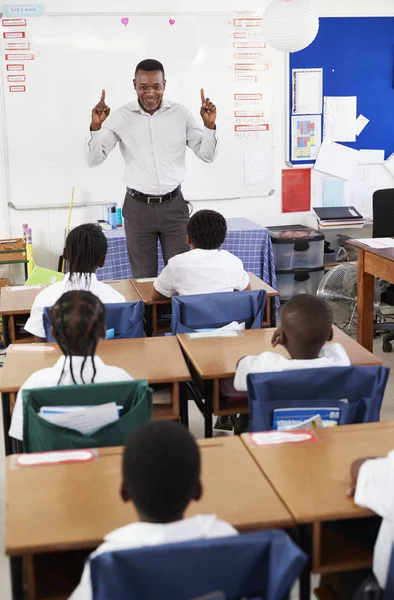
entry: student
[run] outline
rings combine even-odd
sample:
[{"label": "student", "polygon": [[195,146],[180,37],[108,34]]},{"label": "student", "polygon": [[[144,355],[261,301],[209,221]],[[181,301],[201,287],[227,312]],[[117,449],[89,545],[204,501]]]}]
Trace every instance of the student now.
[{"label": "student", "polygon": [[191,251],[173,256],[154,283],[152,295],[153,300],[163,300],[178,294],[183,295],[249,290],[250,286],[249,277],[243,267],[242,260],[225,250],[218,250],[225,240],[227,229],[226,219],[219,213],[212,210],[200,210],[191,217],[187,225],[187,241]]},{"label": "student", "polygon": [[[184,514],[190,502],[200,500],[203,493],[200,477],[201,467],[199,448],[191,435],[182,425],[168,421],[149,421],[134,432],[125,447],[123,458],[123,480],[121,492],[123,502],[131,501],[137,510],[139,522],[132,523],[113,531],[105,536],[103,543],[94,554],[129,548],[134,548],[187,541],[236,535],[236,530],[229,524],[219,519],[214,515],[198,515],[184,519]],[[69,600],[92,600],[92,595],[89,564],[87,561],[80,583]]]},{"label": "student", "polygon": [[107,284],[97,280],[95,273],[97,268],[101,268],[104,264],[107,251],[107,239],[99,226],[94,224],[83,224],[73,229],[66,238],[66,254],[69,271],[61,282],[54,283],[39,293],[35,299],[32,307],[30,316],[25,325],[25,330],[39,338],[45,339],[45,333],[43,323],[43,312],[45,307],[52,306],[64,292],[72,290],[88,290],[98,296],[103,303],[117,303],[126,301],[125,297]]},{"label": "student", "polygon": [[[239,361],[234,378],[234,388],[239,391],[247,391],[246,377],[249,373],[272,372],[288,370],[343,366],[350,366],[350,360],[344,348],[339,343],[325,344],[333,339],[333,315],[330,307],[325,301],[315,296],[306,294],[300,294],[290,299],[284,306],[280,326],[275,332],[272,339],[272,347],[283,345],[290,355],[289,359],[276,352],[265,352],[256,356],[246,356]],[[226,396],[226,390],[222,386],[222,391]]]},{"label": "student", "polygon": [[10,436],[19,440],[23,440],[23,410],[22,389],[28,389],[64,385],[126,381],[133,379],[126,371],[118,367],[105,365],[101,359],[95,355],[97,345],[100,338],[105,338],[106,331],[105,324],[105,307],[98,297],[88,291],[70,291],[62,295],[52,308],[50,312],[52,327],[52,334],[63,353],[53,367],[43,369],[34,373],[27,379],[18,392],[9,432]]}]

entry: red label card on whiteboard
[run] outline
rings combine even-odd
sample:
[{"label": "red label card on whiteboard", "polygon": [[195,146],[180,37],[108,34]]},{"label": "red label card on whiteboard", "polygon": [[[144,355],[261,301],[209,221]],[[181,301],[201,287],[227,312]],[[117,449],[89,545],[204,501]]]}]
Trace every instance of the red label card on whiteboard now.
[{"label": "red label card on whiteboard", "polygon": [[6,60],[22,60],[20,61],[32,60],[34,59],[34,55],[32,54],[6,54],[5,57]]},{"label": "red label card on whiteboard", "polygon": [[3,32],[3,38],[6,39],[12,39],[25,38],[25,32],[19,31],[5,31],[7,32]]},{"label": "red label card on whiteboard", "polygon": [[22,64],[7,64],[6,67],[7,71],[24,71],[24,65]]},{"label": "red label card on whiteboard", "polygon": [[5,50],[29,50],[30,48],[30,43],[25,41],[14,41],[10,42],[5,43]]},{"label": "red label card on whiteboard", "polygon": [[9,91],[12,92],[25,92],[26,90],[26,86],[24,85],[10,85],[9,87]]},{"label": "red label card on whiteboard", "polygon": [[3,20],[2,18],[2,23],[3,27],[23,26],[26,26],[26,19],[22,18],[4,18]]},{"label": "red label card on whiteboard", "polygon": [[311,181],[311,170],[306,168],[304,169],[293,169],[282,170],[282,212],[284,213],[310,211]]},{"label": "red label card on whiteboard", "polygon": [[26,76],[23,74],[19,74],[17,75],[8,75],[7,77],[7,81],[10,82],[25,82],[26,80]]}]

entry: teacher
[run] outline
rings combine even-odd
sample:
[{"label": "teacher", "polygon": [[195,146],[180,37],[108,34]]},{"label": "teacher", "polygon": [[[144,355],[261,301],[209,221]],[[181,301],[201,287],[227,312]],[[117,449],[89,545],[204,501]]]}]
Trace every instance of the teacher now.
[{"label": "teacher", "polygon": [[85,158],[90,168],[101,164],[118,143],[125,163],[124,180],[126,184],[126,192],[123,209],[123,213],[128,251],[133,277],[155,277],[158,271],[157,242],[159,237],[165,263],[173,256],[188,250],[186,239],[186,227],[189,215],[188,204],[182,195],[181,184],[184,179],[186,146],[190,147],[198,158],[206,162],[212,162],[216,156],[218,141],[216,135],[216,108],[201,89],[201,115],[204,127],[198,126],[189,110],[185,107],[163,97],[166,85],[163,65],[156,60],[148,59],[138,64],[135,71],[134,86],[138,99],[122,106],[110,115],[110,107],[105,103],[105,89],[98,103],[93,109],[89,135],[85,145]]}]

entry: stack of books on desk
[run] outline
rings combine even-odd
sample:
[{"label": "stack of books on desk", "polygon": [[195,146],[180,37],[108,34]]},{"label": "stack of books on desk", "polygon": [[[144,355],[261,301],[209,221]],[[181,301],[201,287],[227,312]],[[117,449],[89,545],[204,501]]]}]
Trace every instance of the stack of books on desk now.
[{"label": "stack of books on desk", "polygon": [[365,225],[365,220],[363,217],[354,207],[350,206],[351,207],[314,207],[313,209],[317,216],[318,223],[320,229],[349,228],[361,228]]}]

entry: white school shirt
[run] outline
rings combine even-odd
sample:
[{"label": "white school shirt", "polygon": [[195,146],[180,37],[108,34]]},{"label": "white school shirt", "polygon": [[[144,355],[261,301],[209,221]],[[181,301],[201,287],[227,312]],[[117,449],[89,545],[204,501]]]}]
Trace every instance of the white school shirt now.
[{"label": "white school shirt", "polygon": [[[64,372],[61,381],[59,385],[73,385],[70,367],[70,359],[61,356],[54,366],[40,370],[32,374],[24,383],[18,392],[9,431],[9,435],[14,438],[19,440],[23,440],[23,407],[22,390],[27,389],[51,387],[57,386],[64,364]],[[133,379],[124,369],[114,366],[106,366],[99,356],[94,356],[94,362],[96,373],[93,383],[106,383],[124,381],[129,381]],[[77,384],[82,384],[81,369],[84,357],[78,356],[72,356],[72,363],[73,373]],[[85,383],[91,383],[93,375],[93,366],[91,358],[88,357],[85,364],[82,375]]]},{"label": "white school shirt", "polygon": [[117,303],[126,302],[125,297],[108,284],[98,281],[95,274],[81,274],[75,273],[70,282],[70,275],[68,272],[62,281],[57,282],[49,286],[40,292],[36,297],[33,304],[29,318],[24,327],[29,333],[38,337],[45,338],[45,332],[43,324],[43,316],[44,308],[53,306],[60,297],[66,292],[74,290],[83,290],[90,291],[100,299],[104,304],[109,303]]},{"label": "white school shirt", "polygon": [[85,159],[90,168],[102,163],[118,142],[125,163],[124,180],[127,186],[145,194],[164,195],[175,189],[184,180],[186,147],[190,148],[199,159],[209,163],[215,159],[218,141],[214,130],[199,126],[189,110],[182,105],[163,99],[160,108],[152,115],[145,112],[137,100],[124,105],[113,112],[98,131],[90,131],[85,143]]},{"label": "white school shirt", "polygon": [[373,571],[381,588],[385,588],[393,543],[394,543],[394,451],[390,451],[386,458],[379,458],[367,461],[361,466],[358,476],[354,500],[357,505],[367,508],[371,510],[383,518],[375,545],[373,563]]},{"label": "white school shirt", "polygon": [[243,267],[243,263],[239,258],[227,251],[218,249],[208,250],[198,248],[175,256],[170,259],[168,263],[153,284],[156,290],[164,296],[170,297],[176,294],[183,295],[237,291],[243,291],[249,284],[249,276]]},{"label": "white school shirt", "polygon": [[[104,543],[90,556],[95,556],[104,552],[118,550],[135,548],[203,539],[226,537],[237,535],[237,531],[228,523],[219,519],[214,515],[199,515],[179,521],[166,524],[158,524],[142,522],[133,523],[113,531],[104,537]],[[86,562],[80,583],[68,600],[92,600],[92,593],[89,563]]]},{"label": "white school shirt", "polygon": [[253,355],[242,358],[238,364],[234,379],[234,386],[237,391],[247,391],[247,385],[246,378],[249,373],[278,372],[281,371],[329,367],[350,366],[350,360],[345,350],[341,344],[335,343],[325,344],[322,349],[318,358],[305,360],[291,359],[285,357],[275,352],[264,352],[259,355]]}]

